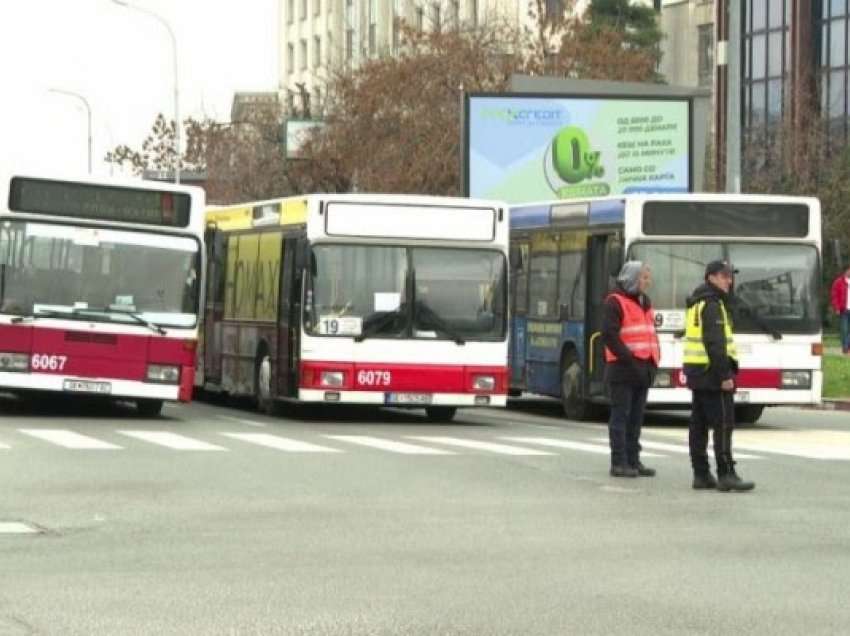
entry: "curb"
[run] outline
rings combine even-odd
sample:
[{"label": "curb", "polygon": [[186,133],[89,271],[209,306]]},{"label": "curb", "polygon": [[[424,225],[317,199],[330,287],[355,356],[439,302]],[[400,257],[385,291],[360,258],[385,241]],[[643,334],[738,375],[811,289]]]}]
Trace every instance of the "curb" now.
[{"label": "curb", "polygon": [[850,411],[850,399],[823,399],[821,403],[817,405],[811,405],[809,408],[816,410],[843,411]]}]

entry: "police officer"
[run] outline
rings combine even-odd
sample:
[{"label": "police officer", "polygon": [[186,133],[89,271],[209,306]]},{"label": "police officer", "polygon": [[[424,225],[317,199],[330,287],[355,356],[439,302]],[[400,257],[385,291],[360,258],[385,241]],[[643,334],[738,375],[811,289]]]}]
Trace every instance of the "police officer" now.
[{"label": "police officer", "polygon": [[[738,371],[738,358],[734,341],[732,321],[728,309],[735,271],[726,261],[712,261],[706,265],[704,283],[697,287],[687,302],[684,366],[688,386],[693,392],[692,411],[689,434],[690,455],[694,474],[693,489],[717,489],[721,491],[747,491],[753,489],[756,484],[741,479],[735,471],[731,445],[734,417],[735,378]],[[713,428],[714,450],[718,476],[717,480],[711,473],[707,453],[708,429]]]},{"label": "police officer", "polygon": [[607,297],[603,306],[602,339],[605,349],[606,366],[605,371],[611,402],[611,411],[609,423],[609,437],[611,453],[611,475],[617,477],[655,476],[655,470],[643,465],[640,460],[640,434],[648,390],[653,381],[660,357],[660,351],[654,325],[652,306],[646,292],[652,282],[649,268],[640,261],[629,261],[624,264],[618,276],[616,289]]}]

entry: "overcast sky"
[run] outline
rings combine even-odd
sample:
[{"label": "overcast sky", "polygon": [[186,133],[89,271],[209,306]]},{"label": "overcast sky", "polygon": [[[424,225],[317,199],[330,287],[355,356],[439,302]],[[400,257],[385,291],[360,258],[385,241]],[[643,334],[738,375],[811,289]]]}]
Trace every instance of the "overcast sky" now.
[{"label": "overcast sky", "polygon": [[[0,130],[0,171],[36,170],[40,173],[85,173],[87,161],[85,108],[79,100],[47,91],[51,88],[69,90],[86,96],[92,108],[93,173],[107,175],[110,168],[101,160],[108,149],[123,142],[138,148],[159,111],[173,118],[173,61],[167,30],[152,17],[114,4],[111,0],[0,0]],[[234,90],[277,90],[277,0],[131,0],[165,17],[177,38],[181,118],[206,114],[220,120],[228,120]]]}]

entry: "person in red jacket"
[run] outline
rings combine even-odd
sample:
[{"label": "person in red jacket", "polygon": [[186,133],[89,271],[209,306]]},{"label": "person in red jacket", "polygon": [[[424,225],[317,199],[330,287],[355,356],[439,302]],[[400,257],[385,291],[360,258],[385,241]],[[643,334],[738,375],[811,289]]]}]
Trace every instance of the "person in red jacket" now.
[{"label": "person in red jacket", "polygon": [[609,438],[611,453],[610,474],[615,477],[653,477],[656,471],[640,462],[640,434],[649,387],[653,384],[660,357],[660,349],[654,325],[654,312],[646,292],[651,284],[650,268],[640,261],[629,261],[624,264],[618,277],[616,287],[604,301],[601,333],[605,349],[605,379],[608,386],[611,403],[609,426]]},{"label": "person in red jacket", "polygon": [[842,351],[846,354],[850,352],[850,294],[848,290],[850,287],[850,263],[844,270],[833,282],[831,292],[831,303],[832,307],[839,319]]}]

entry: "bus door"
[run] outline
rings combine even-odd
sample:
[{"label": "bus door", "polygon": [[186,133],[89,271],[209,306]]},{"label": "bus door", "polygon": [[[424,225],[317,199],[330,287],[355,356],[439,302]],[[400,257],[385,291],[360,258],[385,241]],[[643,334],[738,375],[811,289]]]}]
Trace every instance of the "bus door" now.
[{"label": "bus door", "polygon": [[283,397],[293,397],[297,395],[300,334],[301,301],[303,269],[298,266],[298,253],[306,247],[306,239],[292,236],[284,236],[280,278],[278,323],[277,394]]},{"label": "bus door", "polygon": [[206,237],[207,269],[205,298],[203,312],[203,357],[201,385],[207,382],[219,384],[221,380],[221,349],[222,345],[221,332],[224,309],[225,283],[225,261],[227,250],[227,240],[224,233],[215,229],[207,230]]},{"label": "bus door", "polygon": [[623,253],[622,238],[618,233],[595,234],[589,237],[588,254],[586,318],[585,329],[585,376],[586,380],[585,395],[590,399],[605,397],[604,374],[604,348],[601,341],[601,327],[604,300],[614,286],[618,272],[622,265]]},{"label": "bus door", "polygon": [[511,316],[509,334],[509,350],[510,384],[511,388],[521,389],[526,387],[526,356],[528,285],[529,250],[528,241],[513,243],[510,249],[510,271],[511,275],[510,286]]}]

